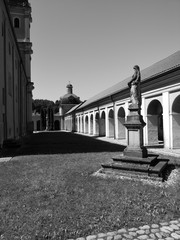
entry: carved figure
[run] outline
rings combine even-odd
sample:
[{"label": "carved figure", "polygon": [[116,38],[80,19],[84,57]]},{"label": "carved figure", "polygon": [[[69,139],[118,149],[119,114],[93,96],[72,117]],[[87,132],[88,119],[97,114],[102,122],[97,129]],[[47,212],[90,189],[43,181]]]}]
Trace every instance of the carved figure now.
[{"label": "carved figure", "polygon": [[141,97],[140,88],[140,84],[141,78],[140,69],[138,65],[135,65],[133,68],[135,72],[134,73],[130,82],[128,82],[128,85],[130,89],[130,97],[132,105],[138,105],[139,108],[141,104]]}]

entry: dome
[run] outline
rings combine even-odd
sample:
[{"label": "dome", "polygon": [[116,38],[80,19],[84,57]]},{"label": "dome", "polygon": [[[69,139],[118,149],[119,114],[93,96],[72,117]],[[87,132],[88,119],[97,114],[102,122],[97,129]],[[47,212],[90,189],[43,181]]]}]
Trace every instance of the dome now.
[{"label": "dome", "polygon": [[80,97],[78,97],[74,94],[70,94],[68,93],[66,94],[62,97],[60,99],[61,104],[79,104],[81,102],[79,98]]},{"label": "dome", "polygon": [[60,104],[77,104],[81,103],[80,98],[74,94],[73,93],[73,88],[72,84],[69,83],[66,87],[67,89],[67,94],[66,94],[62,97],[60,99]]}]

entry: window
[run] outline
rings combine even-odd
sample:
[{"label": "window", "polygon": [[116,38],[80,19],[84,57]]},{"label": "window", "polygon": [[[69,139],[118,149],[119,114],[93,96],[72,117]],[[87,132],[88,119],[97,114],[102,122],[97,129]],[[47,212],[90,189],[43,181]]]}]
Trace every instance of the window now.
[{"label": "window", "polygon": [[20,22],[19,18],[15,18],[14,21],[14,28],[20,28]]}]

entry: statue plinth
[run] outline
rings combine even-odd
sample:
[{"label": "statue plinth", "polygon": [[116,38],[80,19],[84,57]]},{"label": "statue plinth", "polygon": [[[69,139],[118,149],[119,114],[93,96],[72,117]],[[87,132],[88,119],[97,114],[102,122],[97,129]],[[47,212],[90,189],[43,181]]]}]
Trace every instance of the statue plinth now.
[{"label": "statue plinth", "polygon": [[146,125],[143,119],[142,115],[140,115],[140,107],[137,105],[133,105],[132,103],[129,107],[130,114],[127,117],[127,119],[124,125],[127,129],[127,146],[125,150],[124,151],[124,155],[126,156],[139,157],[143,158],[147,157],[147,151],[146,147],[143,146],[143,127]]}]

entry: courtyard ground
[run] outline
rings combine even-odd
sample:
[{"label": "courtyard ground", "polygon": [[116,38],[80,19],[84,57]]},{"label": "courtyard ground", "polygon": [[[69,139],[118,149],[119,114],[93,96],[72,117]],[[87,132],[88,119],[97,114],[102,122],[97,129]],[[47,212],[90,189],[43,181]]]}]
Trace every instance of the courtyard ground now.
[{"label": "courtyard ground", "polygon": [[11,153],[14,157],[9,161],[0,163],[0,239],[37,239],[74,239],[83,236],[105,232],[114,231],[121,228],[130,228],[159,222],[168,221],[180,218],[180,184],[179,179],[170,185],[166,184],[162,185],[147,184],[131,180],[94,177],[93,174],[101,167],[101,163],[109,162],[113,156],[124,150],[124,146],[115,143],[111,143],[94,138],[71,133],[61,132],[44,132],[40,133],[36,133],[31,136],[24,139],[22,147]]}]

